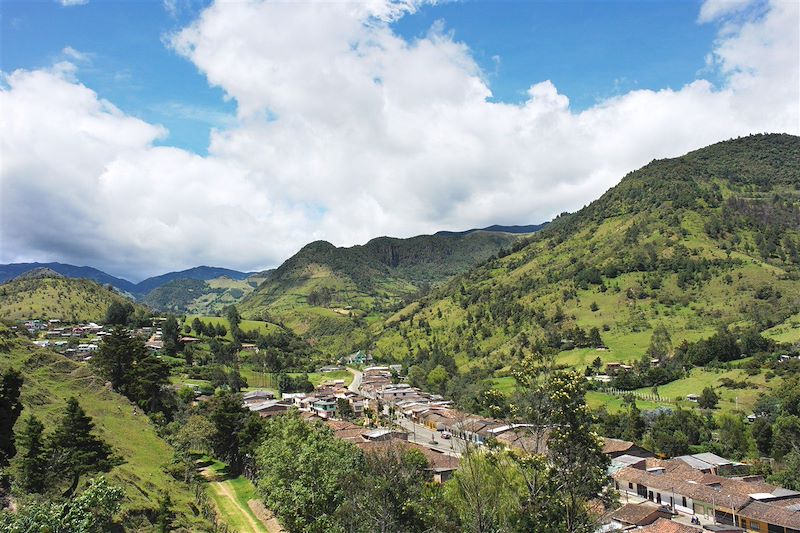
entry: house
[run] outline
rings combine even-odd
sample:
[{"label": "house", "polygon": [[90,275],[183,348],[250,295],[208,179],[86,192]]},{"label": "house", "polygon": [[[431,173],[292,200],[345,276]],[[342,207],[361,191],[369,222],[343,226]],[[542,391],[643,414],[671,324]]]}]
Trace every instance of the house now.
[{"label": "house", "polygon": [[687,394],[686,397],[687,400],[693,402],[697,403],[699,399],[699,396],[696,394]]},{"label": "house", "polygon": [[632,442],[619,439],[608,438],[604,437],[603,440],[603,453],[612,459],[624,455],[629,455],[642,458],[653,457],[652,453],[638,446]]},{"label": "house", "polygon": [[690,466],[682,460],[661,461],[656,459],[647,459],[645,465],[637,464],[622,469],[612,474],[615,487],[621,494],[634,495],[671,508],[681,514],[692,516],[702,516],[722,524],[740,527],[749,531],[758,531],[772,533],[800,533],[800,492],[773,486],[752,478],[743,479],[731,478],[705,473]]},{"label": "house", "polygon": [[310,404],[310,411],[323,418],[329,418],[335,416],[336,410],[336,396],[323,396],[321,397],[315,397]]},{"label": "house", "polygon": [[389,429],[387,428],[380,428],[365,432],[362,436],[365,441],[370,441],[374,442],[381,441],[385,441],[394,439],[401,440],[408,440],[408,433]]},{"label": "house", "polygon": [[328,373],[346,370],[346,368],[342,366],[332,365],[328,365],[330,366],[324,366],[318,369],[317,368],[317,372],[322,373]]},{"label": "house", "polygon": [[345,356],[340,361],[345,364],[357,365],[361,365],[366,364],[372,361],[373,359],[372,355],[363,352],[360,350],[355,353]]},{"label": "house", "polygon": [[617,527],[622,529],[626,529],[632,526],[645,526],[651,524],[660,518],[671,519],[674,513],[668,507],[656,505],[649,502],[643,502],[641,503],[629,503],[614,511],[609,515],[612,524]]},{"label": "house", "polygon": [[200,339],[195,337],[187,336],[182,336],[184,337],[180,337],[179,341],[183,344],[193,344],[197,342],[200,342]]},{"label": "house", "polygon": [[698,533],[703,531],[702,529],[688,525],[672,521],[665,518],[659,518],[658,520],[643,528],[635,530],[638,533]]},{"label": "house", "polygon": [[273,392],[264,390],[255,390],[245,393],[243,396],[243,401],[245,406],[266,401],[275,399],[275,395]]},{"label": "house", "polygon": [[674,459],[682,461],[691,467],[704,473],[723,475],[733,473],[734,468],[744,466],[740,463],[735,463],[730,461],[715,454],[706,452],[697,454],[680,456]]},{"label": "house", "polygon": [[260,402],[247,405],[249,410],[258,414],[262,417],[268,417],[286,413],[292,406],[291,403],[281,400],[268,400],[266,401]]}]

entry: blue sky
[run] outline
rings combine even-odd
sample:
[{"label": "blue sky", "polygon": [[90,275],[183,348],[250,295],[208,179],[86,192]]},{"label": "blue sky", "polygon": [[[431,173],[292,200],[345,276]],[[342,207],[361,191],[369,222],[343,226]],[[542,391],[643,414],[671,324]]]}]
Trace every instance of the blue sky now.
[{"label": "blue sky", "polygon": [[[465,1],[426,6],[394,23],[395,32],[409,40],[424,37],[433,25],[442,24],[455,40],[466,43],[486,76],[496,101],[519,103],[526,99],[525,91],[531,84],[549,79],[568,97],[574,110],[582,110],[606,98],[635,89],[679,88],[697,77],[717,32],[713,24],[697,24],[700,2],[628,1],[548,1],[534,2],[512,1],[488,2]],[[236,110],[235,102],[224,99],[224,91],[210,85],[196,67],[164,44],[165,37],[191,22],[208,2],[178,2],[179,10],[170,13],[160,0],[126,1],[95,0],[84,5],[64,6],[55,1],[2,1],[2,71],[45,67],[66,56],[61,51],[68,46],[88,56],[84,62],[78,61],[80,81],[127,113],[167,127],[170,136],[158,142],[205,154],[210,128],[230,125]],[[714,79],[713,71],[703,74]]]},{"label": "blue sky", "polygon": [[383,235],[402,237],[497,224],[535,224],[594,201],[628,173],[657,158],[675,157],[725,139],[760,132],[800,133],[800,4],[790,0],[455,2],[427,5],[425,0],[370,0],[366,3],[247,0],[211,3],[195,0],[140,1],[69,0],[0,1],[0,152],[0,262],[53,261],[91,265],[133,280],[203,264],[250,271],[278,265],[308,242],[322,239],[342,247]]}]

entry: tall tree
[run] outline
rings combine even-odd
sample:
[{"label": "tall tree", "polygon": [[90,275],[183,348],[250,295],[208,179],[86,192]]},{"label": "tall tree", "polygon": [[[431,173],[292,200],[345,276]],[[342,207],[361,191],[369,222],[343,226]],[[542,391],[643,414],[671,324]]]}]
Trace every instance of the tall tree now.
[{"label": "tall tree", "polygon": [[117,462],[110,445],[92,433],[94,423],[81,407],[75,397],[70,397],[67,402],[64,414],[53,432],[48,439],[47,446],[50,457],[50,471],[54,473],[56,477],[68,481],[69,485],[63,495],[67,496],[72,495],[77,487],[81,476],[90,473],[109,471]]},{"label": "tall tree", "polygon": [[177,320],[173,315],[169,315],[162,325],[162,336],[165,352],[169,355],[175,355],[180,350],[179,333],[179,326]]},{"label": "tall tree", "polygon": [[109,325],[117,325],[122,326],[127,325],[134,311],[134,306],[129,302],[123,302],[115,300],[114,299],[107,309],[104,322]]},{"label": "tall tree", "polygon": [[329,428],[315,424],[308,424],[295,414],[271,418],[265,425],[264,438],[257,452],[257,463],[259,467],[258,488],[267,508],[275,512],[284,527],[290,532],[321,533],[343,530],[336,516],[348,490],[347,484],[353,472],[361,468],[361,455],[354,445],[335,437]]},{"label": "tall tree", "polygon": [[22,411],[22,405],[20,401],[21,388],[24,380],[21,373],[10,367],[0,377],[0,467],[7,466],[16,453],[15,440],[13,428]]},{"label": "tall tree", "polygon": [[91,364],[99,375],[109,381],[114,389],[124,394],[126,394],[130,380],[130,374],[136,362],[144,358],[147,352],[144,342],[136,336],[132,336],[126,328],[118,326],[111,330],[111,335],[107,335],[91,360]]},{"label": "tall tree", "polygon": [[236,475],[242,472],[244,461],[244,453],[242,449],[242,431],[245,427],[247,420],[250,416],[250,412],[242,405],[241,396],[227,391],[221,391],[216,394],[209,403],[209,413],[208,417],[215,429],[210,438],[212,448],[216,457],[228,463],[231,474]]},{"label": "tall tree", "polygon": [[167,363],[152,355],[147,355],[137,363],[130,373],[129,398],[148,413],[160,412],[170,416],[170,400],[172,391],[168,387],[169,383],[170,369]]},{"label": "tall tree", "polygon": [[46,486],[46,479],[48,471],[48,461],[43,436],[44,426],[33,414],[25,419],[25,424],[18,439],[25,450],[18,458],[18,473],[17,480],[23,491],[31,493],[42,493]]}]

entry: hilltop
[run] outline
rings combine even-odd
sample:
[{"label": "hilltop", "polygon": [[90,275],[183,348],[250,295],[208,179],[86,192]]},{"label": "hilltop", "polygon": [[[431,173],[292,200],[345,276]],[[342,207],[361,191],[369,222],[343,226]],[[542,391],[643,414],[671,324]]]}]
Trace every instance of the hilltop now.
[{"label": "hilltop", "polygon": [[135,293],[139,295],[145,295],[154,289],[164,285],[169,282],[175,280],[187,280],[187,279],[204,281],[211,280],[222,277],[226,277],[235,280],[243,280],[252,275],[258,274],[255,272],[243,272],[226,268],[206,266],[198,266],[186,270],[166,273],[161,275],[148,278],[136,284]]},{"label": "hilltop", "polygon": [[517,235],[499,232],[478,231],[463,235],[424,235],[406,239],[379,237],[363,245],[341,248],[324,241],[310,243],[276,269],[267,280],[241,302],[239,307],[244,317],[269,320],[273,318],[280,320],[297,333],[333,352],[355,348],[367,341],[366,323],[387,316],[436,285],[470,268],[509,247],[518,239]]},{"label": "hilltop", "polygon": [[[719,143],[676,158],[655,161],[628,175],[596,201],[576,213],[562,216],[516,246],[513,252],[491,260],[446,284],[373,330],[376,334],[375,353],[385,358],[401,360],[428,353],[453,354],[460,369],[480,366],[501,374],[532,349],[554,349],[559,363],[584,368],[597,356],[605,361],[638,361],[644,355],[656,327],[667,328],[672,346],[709,337],[721,328],[742,331],[750,329],[791,342],[800,341],[797,318],[800,307],[800,138],[788,135],[756,135]],[[597,327],[605,351],[597,351],[586,335]]]},{"label": "hilltop", "polygon": [[23,274],[30,271],[44,268],[69,278],[82,278],[92,280],[100,284],[111,285],[119,289],[124,292],[135,294],[136,290],[135,284],[127,280],[113,276],[95,268],[87,266],[78,266],[56,262],[44,263],[33,262],[35,263],[16,263],[0,265],[0,283],[5,282],[18,277]]},{"label": "hilltop", "polygon": [[51,274],[43,269],[37,269],[0,285],[0,319],[11,320],[20,320],[38,318],[59,319],[71,322],[102,321],[109,306],[113,301],[129,302],[130,300],[114,290],[87,279],[75,279]]}]

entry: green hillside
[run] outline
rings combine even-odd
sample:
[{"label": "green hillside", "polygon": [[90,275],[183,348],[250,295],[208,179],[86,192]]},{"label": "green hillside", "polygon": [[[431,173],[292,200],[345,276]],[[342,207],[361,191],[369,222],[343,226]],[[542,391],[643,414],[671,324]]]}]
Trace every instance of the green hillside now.
[{"label": "green hillside", "polygon": [[[655,328],[661,325],[668,331],[672,347],[708,337],[721,328],[738,331],[753,329],[777,340],[797,341],[800,304],[800,138],[787,135],[757,135],[716,144],[675,159],[655,161],[629,175],[599,199],[575,214],[562,216],[507,255],[492,260],[446,284],[403,313],[374,328],[376,354],[389,359],[402,360],[423,353],[452,354],[461,370],[476,366],[504,372],[525,354],[540,349],[557,351],[556,362],[583,368],[598,356],[603,361],[638,362],[646,352]],[[607,350],[599,351],[587,336],[596,327]]]},{"label": "green hillside", "polygon": [[[91,373],[89,367],[47,350],[35,348],[28,340],[13,337],[7,328],[0,325],[0,371],[12,366],[23,373],[24,381],[21,398],[24,410],[16,425],[18,431],[28,414],[34,414],[43,421],[48,431],[62,414],[67,398],[74,396],[95,422],[97,433],[112,446],[114,452],[125,461],[108,474],[109,482],[124,488],[125,496],[121,513],[126,524],[148,524],[144,517],[152,514],[164,492],[168,492],[174,503],[174,509],[178,516],[176,525],[191,531],[207,530],[211,525],[197,515],[193,494],[188,486],[175,480],[165,469],[173,456],[173,449],[158,436],[148,417],[124,397],[106,388],[105,383]],[[132,531],[149,531],[145,528],[130,527]]]},{"label": "green hillside", "polygon": [[128,302],[128,299],[114,291],[91,280],[56,277],[23,276],[0,285],[0,318],[5,320],[40,319],[59,319],[71,322],[100,321],[104,318],[106,311],[113,301]]},{"label": "green hillside", "polygon": [[152,290],[142,299],[143,303],[156,310],[178,313],[187,313],[205,315],[220,312],[226,307],[237,303],[254,290],[267,277],[259,275],[242,280],[238,280],[223,276],[212,280],[179,279],[170,281]]},{"label": "green hillside", "polygon": [[383,237],[371,240],[365,245],[340,249],[322,240],[309,244],[279,267],[273,274],[239,305],[243,316],[271,321],[278,320],[322,349],[334,354],[369,344],[368,324],[382,320],[427,290],[489,258],[503,248],[508,248],[520,237],[511,234],[479,231],[465,235],[427,235],[404,239]]}]

